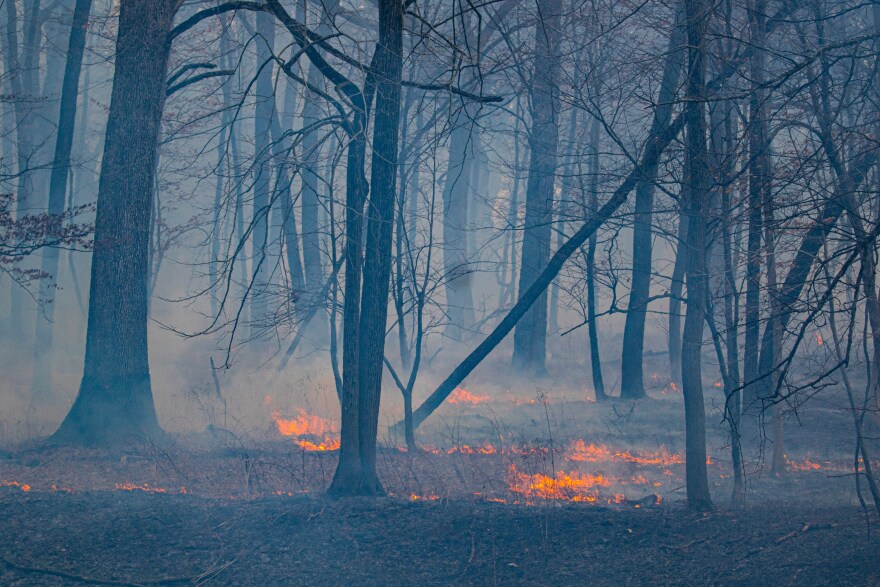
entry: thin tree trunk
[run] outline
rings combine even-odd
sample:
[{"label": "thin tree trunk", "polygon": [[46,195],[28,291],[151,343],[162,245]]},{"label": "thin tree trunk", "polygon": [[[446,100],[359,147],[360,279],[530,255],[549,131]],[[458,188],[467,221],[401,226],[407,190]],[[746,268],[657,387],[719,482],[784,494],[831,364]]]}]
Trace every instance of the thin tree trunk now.
[{"label": "thin tree trunk", "polygon": [[[643,357],[646,319],[650,293],[652,266],[652,224],[654,201],[654,190],[657,170],[656,166],[650,173],[648,180],[641,183],[636,189],[633,234],[633,258],[631,287],[624,331],[621,362],[621,398],[638,399],[646,396],[643,371]],[[686,39],[686,32],[682,24],[682,4],[676,7],[674,26],[670,34],[668,51],[654,114],[653,125],[658,128],[667,125],[671,117],[684,57],[684,53],[681,49]]]},{"label": "thin tree trunk", "polygon": [[668,329],[668,351],[670,367],[670,376],[672,385],[680,388],[682,380],[681,361],[682,344],[681,339],[681,318],[682,298],[684,291],[687,254],[686,256],[687,218],[680,203],[679,208],[679,218],[676,243],[676,254],[670,284],[669,318]]},{"label": "thin tree trunk", "polygon": [[[597,244],[597,240],[595,231],[589,237],[586,261],[587,313],[590,350],[591,372],[595,396],[597,401],[607,400],[608,396],[605,391],[598,338],[598,331],[596,307],[596,292],[595,259]],[[593,215],[599,210],[598,201],[598,189],[600,166],[600,123],[598,118],[594,118],[591,125],[590,136],[590,175],[588,208]]]},{"label": "thin tree trunk", "polygon": [[[47,210],[52,222],[59,228],[65,204],[77,108],[77,100],[91,0],[77,0],[75,4],[60,98],[59,119],[49,190]],[[58,283],[60,249],[52,247],[43,252],[41,270],[49,279],[49,288],[44,297],[44,318],[36,321],[34,369],[32,391],[35,396],[46,396],[52,391],[52,364],[50,355],[53,339],[55,300],[55,289]]]},{"label": "thin tree trunk", "polygon": [[705,319],[708,276],[706,272],[706,217],[709,197],[708,188],[709,173],[706,140],[704,62],[704,33],[708,14],[702,0],[685,0],[687,24],[688,54],[688,67],[687,100],[685,108],[686,126],[685,163],[683,193],[688,221],[686,246],[687,256],[687,281],[688,301],[682,341],[682,388],[684,397],[686,429],[686,486],[688,505],[694,509],[708,509],[712,505],[708,484],[706,463],[705,412],[703,397],[702,370],[702,347]]},{"label": "thin tree trunk", "polygon": [[[533,72],[529,137],[530,153],[529,175],[527,182],[522,263],[519,279],[519,292],[525,291],[545,267],[550,256],[552,214],[559,134],[558,114],[560,107],[558,81],[560,68],[559,41],[561,18],[561,0],[539,0],[538,5],[539,18],[535,26],[535,63]],[[547,295],[542,293],[514,330],[513,366],[537,374],[546,373]]]},{"label": "thin tree trunk", "polygon": [[266,298],[270,269],[268,254],[269,219],[271,206],[270,195],[271,165],[271,121],[276,109],[273,80],[274,62],[272,58],[274,48],[275,24],[272,16],[265,12],[261,11],[256,14],[257,32],[257,67],[259,71],[255,85],[255,151],[254,160],[255,176],[253,190],[253,219],[252,261],[251,314],[250,319],[252,336],[256,336],[267,326],[268,312],[268,302]]}]

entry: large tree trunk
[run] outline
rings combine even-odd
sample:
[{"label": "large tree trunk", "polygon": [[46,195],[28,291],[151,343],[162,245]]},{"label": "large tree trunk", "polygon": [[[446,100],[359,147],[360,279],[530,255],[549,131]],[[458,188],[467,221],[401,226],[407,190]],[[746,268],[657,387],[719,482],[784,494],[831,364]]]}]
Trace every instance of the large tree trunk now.
[{"label": "large tree trunk", "polygon": [[[657,167],[649,171],[649,178],[636,188],[633,233],[633,258],[631,286],[623,338],[621,384],[621,398],[637,399],[645,396],[643,369],[643,356],[646,318],[650,294],[652,267],[652,222],[654,202],[654,188],[657,172]],[[679,4],[669,40],[669,46],[652,125],[657,129],[669,124],[683,62],[684,53],[681,48],[685,40],[685,30],[682,26],[681,5]]]},{"label": "large tree trunk", "polygon": [[359,472],[344,485],[337,474],[331,489],[334,494],[371,495],[385,493],[376,473],[377,436],[392,256],[392,243],[395,202],[402,64],[403,5],[401,0],[381,0],[379,4],[379,37],[374,69],[378,80],[371,174],[371,190],[368,211],[367,243],[364,267],[360,322],[357,332],[346,330],[346,338],[356,335],[359,339],[359,393],[357,417]]},{"label": "large tree trunk", "polygon": [[[519,281],[519,291],[524,292],[545,267],[550,256],[552,214],[559,134],[558,115],[560,105],[558,81],[560,67],[559,40],[561,20],[561,0],[539,0],[538,5],[539,16],[535,26],[535,49],[536,55],[532,79],[531,102],[531,127],[529,131],[530,161],[526,193],[526,207],[521,267]],[[546,372],[547,302],[546,293],[542,293],[514,330],[513,363],[515,367],[539,374]]]},{"label": "large tree trunk", "polygon": [[706,465],[705,412],[703,394],[701,360],[708,282],[706,259],[706,218],[709,202],[708,182],[709,178],[708,159],[706,142],[704,62],[704,33],[708,16],[703,0],[686,0],[688,52],[688,79],[685,111],[686,125],[685,162],[683,194],[688,222],[686,246],[687,256],[687,282],[688,300],[682,342],[682,378],[686,424],[686,489],[689,508],[704,509],[711,507]]},{"label": "large tree trunk", "polygon": [[[60,99],[59,116],[54,158],[51,174],[47,209],[52,222],[60,224],[65,204],[77,108],[77,100],[91,0],[76,0],[74,10]],[[48,290],[43,297],[45,302],[43,313],[45,318],[36,321],[34,369],[32,390],[35,396],[45,396],[52,390],[52,372],[51,351],[53,339],[55,300],[54,292],[58,282],[58,272],[60,249],[55,247],[44,250],[40,269],[49,281]]]},{"label": "large tree trunk", "polygon": [[148,314],[149,236],[158,143],[166,88],[166,72],[170,46],[167,39],[179,0],[122,0],[120,11],[115,70],[98,196],[86,349],[83,379],[76,401],[52,439],[57,442],[105,445],[160,436],[162,432],[156,417],[150,381],[147,336]]}]

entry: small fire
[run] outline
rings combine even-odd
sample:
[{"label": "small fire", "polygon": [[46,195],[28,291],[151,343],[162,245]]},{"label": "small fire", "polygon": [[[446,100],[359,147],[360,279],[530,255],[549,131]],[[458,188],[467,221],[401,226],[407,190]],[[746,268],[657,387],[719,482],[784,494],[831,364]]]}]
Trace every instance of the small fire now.
[{"label": "small fire", "polygon": [[485,395],[474,394],[463,388],[456,388],[447,401],[452,404],[465,404],[476,405],[489,402],[491,398]]},{"label": "small fire", "polygon": [[430,494],[432,495],[421,496],[417,494],[413,493],[409,496],[411,501],[435,501],[440,499],[439,495]]},{"label": "small fire", "polygon": [[794,471],[815,471],[823,469],[821,465],[811,460],[809,454],[808,454],[803,461],[797,461],[789,460],[786,456],[786,464]]},{"label": "small fire", "polygon": [[495,454],[499,452],[491,443],[483,443],[482,445],[473,447],[465,444],[448,449],[447,454],[453,454],[457,453],[470,455],[475,454],[479,454],[486,455]]},{"label": "small fire", "polygon": [[816,331],[815,337],[817,344],[817,345],[821,346],[824,345],[824,340],[820,333]]},{"label": "small fire", "polygon": [[31,486],[27,484],[23,484],[15,481],[0,481],[0,487],[9,487],[16,488],[24,492],[28,492],[31,490]]},{"label": "small fire", "polygon": [[575,471],[568,473],[559,470],[553,478],[542,474],[529,474],[518,471],[515,465],[510,466],[510,490],[529,498],[535,498],[595,503],[599,498],[599,488],[610,487],[611,483],[604,475],[581,474]]},{"label": "small fire", "polygon": [[[150,493],[156,493],[165,494],[170,492],[167,489],[158,487],[153,487],[148,484],[149,483],[137,484],[130,482],[126,482],[122,483],[115,483],[115,490],[134,491],[140,491]],[[187,491],[185,487],[180,487],[178,493],[183,494],[187,494]]]},{"label": "small fire", "polygon": [[307,451],[330,451],[340,449],[340,439],[333,431],[333,423],[329,420],[307,413],[299,408],[299,416],[293,419],[282,418],[278,410],[273,411],[272,416],[279,433],[284,436],[293,436],[296,443],[303,449]]},{"label": "small fire", "polygon": [[627,451],[615,452],[605,445],[587,444],[582,440],[577,440],[571,444],[568,450],[568,460],[583,462],[605,462],[620,461],[645,465],[661,465],[666,466],[685,463],[683,455],[671,453],[662,445],[657,452],[633,453]]}]

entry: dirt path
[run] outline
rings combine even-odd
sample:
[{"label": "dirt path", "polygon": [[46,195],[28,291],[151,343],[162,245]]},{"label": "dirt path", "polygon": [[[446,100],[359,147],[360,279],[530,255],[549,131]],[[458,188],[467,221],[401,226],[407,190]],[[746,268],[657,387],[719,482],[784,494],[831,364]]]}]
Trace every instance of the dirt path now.
[{"label": "dirt path", "polygon": [[0,490],[0,556],[7,561],[0,569],[0,585],[75,585],[89,582],[37,572],[37,568],[124,584],[154,584],[157,579],[178,578],[180,585],[195,582],[217,585],[623,585],[634,584],[823,585],[880,585],[880,544],[876,527],[869,538],[864,516],[853,509],[798,509],[781,505],[737,511],[721,510],[705,515],[693,514],[677,506],[617,509],[591,506],[522,507],[479,502],[409,502],[395,499],[331,502],[297,497],[227,500],[139,492],[47,493]]}]

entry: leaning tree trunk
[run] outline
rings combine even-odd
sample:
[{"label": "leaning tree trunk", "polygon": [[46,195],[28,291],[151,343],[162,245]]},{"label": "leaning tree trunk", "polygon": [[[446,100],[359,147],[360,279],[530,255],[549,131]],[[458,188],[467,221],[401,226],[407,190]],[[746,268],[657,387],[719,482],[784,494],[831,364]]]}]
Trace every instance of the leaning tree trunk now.
[{"label": "leaning tree trunk", "polygon": [[170,47],[168,39],[178,0],[122,0],[120,11],[115,70],[98,194],[85,361],[82,383],[75,403],[52,439],[57,442],[106,445],[161,436],[162,432],[156,417],[150,381],[147,338],[148,312],[149,236],[158,143],[166,88],[166,73]]},{"label": "leaning tree trunk", "polygon": [[[526,193],[526,206],[519,287],[519,292],[525,292],[546,265],[550,256],[551,226],[559,133],[558,111],[560,106],[558,82],[560,66],[559,33],[561,18],[561,0],[541,0],[538,4],[539,17],[535,27],[535,49],[536,55],[532,79],[531,126],[529,133],[530,161]],[[539,374],[546,372],[547,304],[547,293],[542,293],[514,330],[513,363],[515,367]]]},{"label": "leaning tree trunk", "polygon": [[[60,99],[59,116],[53,165],[51,172],[47,210],[52,223],[59,224],[64,210],[76,119],[78,90],[84,52],[91,0],[76,0],[72,22]],[[45,297],[44,318],[36,321],[33,391],[36,396],[49,394],[52,386],[52,374],[51,351],[53,336],[55,301],[54,288],[57,284],[60,249],[52,247],[45,250],[42,257],[41,272],[49,278],[51,288]]]},{"label": "leaning tree trunk", "polygon": [[[631,288],[627,310],[622,349],[621,398],[638,399],[645,396],[643,369],[643,358],[645,327],[650,294],[652,263],[652,222],[654,202],[654,185],[658,169],[649,170],[649,178],[637,186],[635,198],[635,212],[633,230],[633,254]],[[681,10],[679,5],[669,41],[669,46],[652,125],[657,128],[668,125],[683,63],[683,52],[681,48],[685,41],[685,29],[681,25]]]},{"label": "leaning tree trunk", "polygon": [[687,99],[685,108],[686,130],[684,183],[682,187],[688,223],[686,244],[688,301],[683,334],[682,355],[682,378],[686,424],[686,489],[689,508],[706,509],[712,506],[709,492],[706,463],[705,412],[703,394],[701,362],[702,340],[705,321],[707,286],[706,245],[706,216],[709,204],[707,147],[706,143],[704,61],[704,36],[707,14],[703,0],[686,0],[687,35],[688,39],[688,70]]},{"label": "leaning tree trunk", "polygon": [[453,391],[504,339],[528,310],[544,292],[561,270],[566,261],[623,205],[629,194],[644,176],[644,172],[654,164],[681,130],[684,118],[680,116],[675,121],[655,134],[650,134],[643,144],[643,154],[641,160],[626,177],[606,203],[592,214],[576,232],[561,245],[535,280],[519,297],[516,303],[486,338],[458,365],[413,414],[413,426],[417,427],[434,412]]}]

